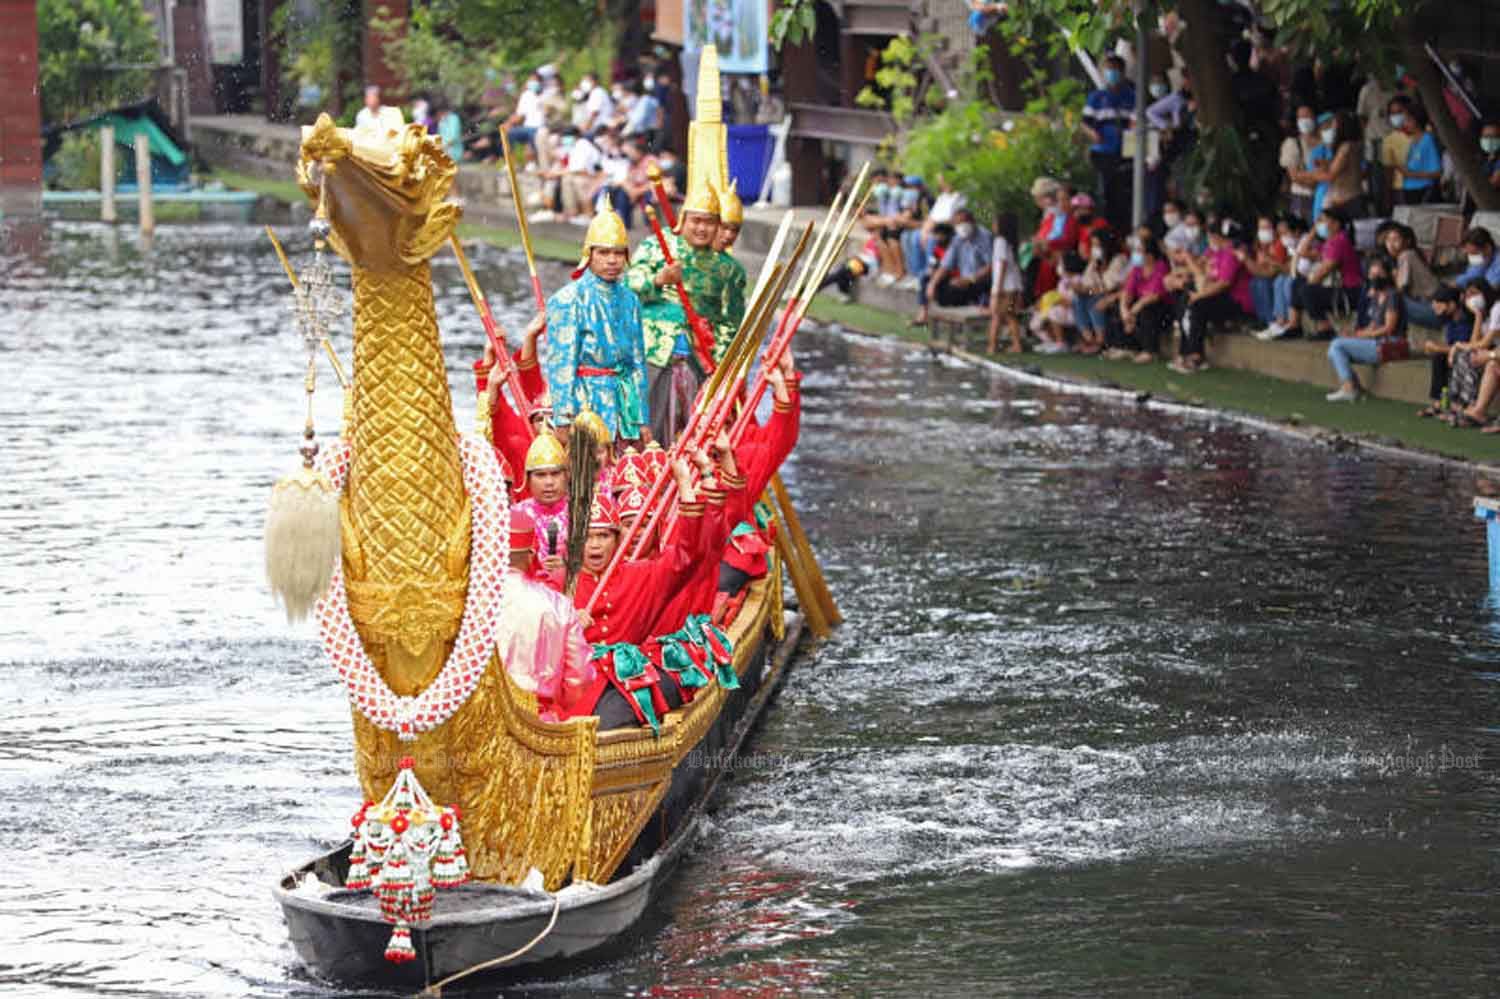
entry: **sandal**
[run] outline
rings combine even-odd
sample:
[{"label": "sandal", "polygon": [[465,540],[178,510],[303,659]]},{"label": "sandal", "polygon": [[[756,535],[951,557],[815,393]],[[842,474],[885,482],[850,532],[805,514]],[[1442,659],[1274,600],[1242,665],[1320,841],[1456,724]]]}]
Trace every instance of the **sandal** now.
[{"label": "sandal", "polygon": [[1500,418],[1490,422],[1482,428],[1481,433],[1488,434],[1500,434]]},{"label": "sandal", "polygon": [[1432,404],[1418,412],[1417,415],[1420,418],[1427,418],[1440,417],[1443,413],[1443,409],[1437,404]]},{"label": "sandal", "polygon": [[1483,421],[1478,420],[1463,411],[1458,411],[1451,422],[1451,426],[1461,429],[1469,429],[1484,427]]}]

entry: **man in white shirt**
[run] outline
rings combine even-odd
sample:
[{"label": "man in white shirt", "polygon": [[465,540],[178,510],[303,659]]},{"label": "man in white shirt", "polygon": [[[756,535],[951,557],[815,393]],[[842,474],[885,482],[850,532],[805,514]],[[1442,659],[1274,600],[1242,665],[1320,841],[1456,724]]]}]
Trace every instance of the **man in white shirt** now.
[{"label": "man in white shirt", "polygon": [[600,86],[592,73],[583,77],[580,87],[584,112],[581,116],[580,132],[587,136],[593,134],[606,125],[614,113],[614,103],[607,90]]},{"label": "man in white shirt", "polygon": [[568,148],[566,172],[561,176],[561,196],[563,215],[574,224],[587,226],[591,218],[591,208],[595,194],[601,185],[602,178],[599,172],[604,157],[601,151],[588,137],[579,135]]},{"label": "man in white shirt", "polygon": [[363,106],[356,115],[355,127],[360,129],[374,127],[379,123],[381,103],[381,88],[376,85],[367,85],[364,91],[364,102]]}]

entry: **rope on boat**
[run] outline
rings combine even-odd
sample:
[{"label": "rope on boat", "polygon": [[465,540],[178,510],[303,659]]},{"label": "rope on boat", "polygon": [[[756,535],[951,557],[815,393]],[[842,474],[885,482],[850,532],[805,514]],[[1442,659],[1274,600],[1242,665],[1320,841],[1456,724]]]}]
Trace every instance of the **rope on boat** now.
[{"label": "rope on boat", "polygon": [[522,947],[508,954],[482,962],[447,977],[426,987],[419,995],[423,997],[440,997],[443,988],[453,982],[478,972],[509,963],[523,956],[548,936],[554,927],[560,912],[561,897],[555,895],[553,909],[548,923],[539,934]]}]

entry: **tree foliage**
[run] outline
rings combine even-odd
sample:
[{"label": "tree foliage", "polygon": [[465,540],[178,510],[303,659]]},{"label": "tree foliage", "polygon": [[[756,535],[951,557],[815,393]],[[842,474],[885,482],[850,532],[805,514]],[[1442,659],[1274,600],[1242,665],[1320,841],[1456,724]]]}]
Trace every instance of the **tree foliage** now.
[{"label": "tree foliage", "polygon": [[786,45],[796,45],[813,38],[816,30],[816,0],[779,0],[768,29],[769,41],[778,51]]},{"label": "tree foliage", "polygon": [[121,104],[138,101],[149,95],[152,83],[151,70],[158,61],[158,43],[155,28],[140,0],[40,0],[37,7],[39,42],[39,76],[43,120],[52,124],[77,120]]},{"label": "tree foliage", "polygon": [[307,14],[303,12],[300,4],[284,2],[276,8],[271,17],[271,34],[282,46],[281,74],[283,79],[295,89],[316,88],[319,103],[331,107],[352,104],[361,84],[352,71],[359,63],[362,40],[358,0],[330,0],[312,6]]}]

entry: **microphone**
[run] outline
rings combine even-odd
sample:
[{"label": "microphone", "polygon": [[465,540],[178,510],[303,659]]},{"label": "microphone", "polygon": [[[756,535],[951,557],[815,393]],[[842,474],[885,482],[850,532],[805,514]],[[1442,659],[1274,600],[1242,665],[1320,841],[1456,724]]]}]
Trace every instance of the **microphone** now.
[{"label": "microphone", "polygon": [[556,555],[557,551],[558,535],[558,523],[554,520],[548,524],[546,529],[548,550],[547,553],[548,556]]}]

